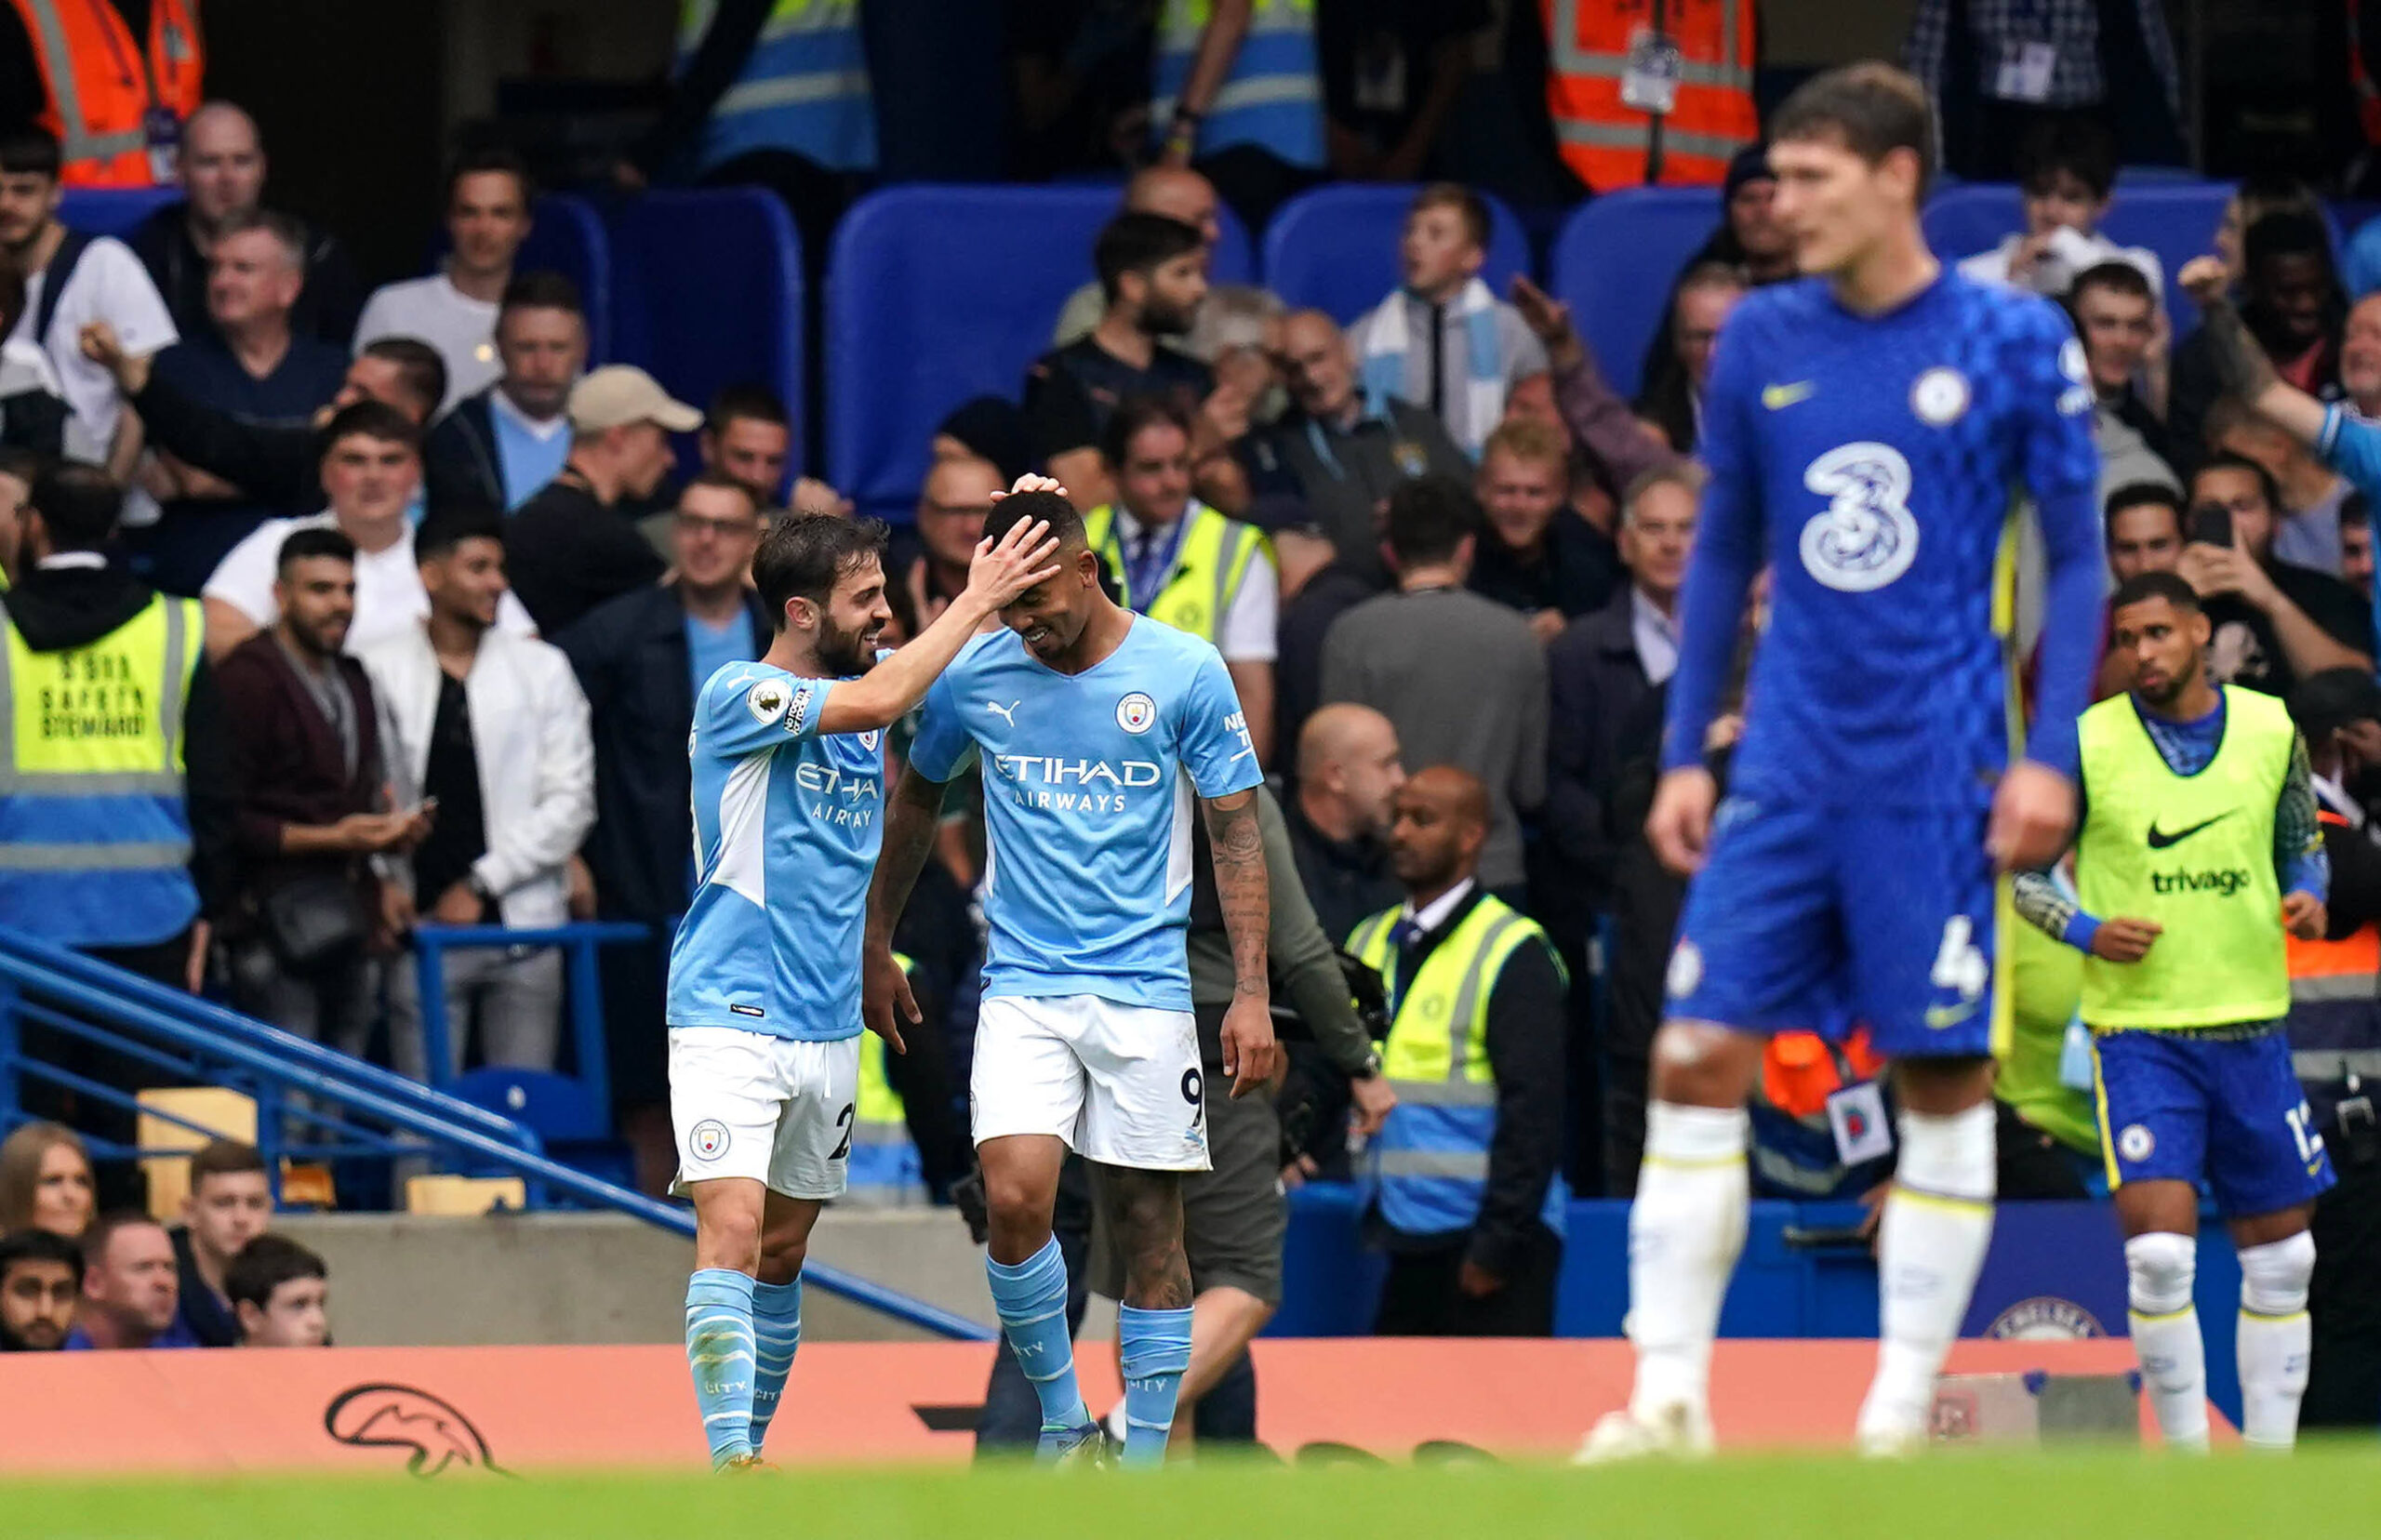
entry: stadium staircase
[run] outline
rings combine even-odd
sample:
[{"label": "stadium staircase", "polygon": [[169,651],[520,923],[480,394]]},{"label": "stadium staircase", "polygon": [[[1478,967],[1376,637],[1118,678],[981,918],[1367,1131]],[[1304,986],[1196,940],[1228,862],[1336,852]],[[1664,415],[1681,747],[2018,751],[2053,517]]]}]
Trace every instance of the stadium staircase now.
[{"label": "stadium staircase", "polygon": [[[0,925],[0,1127],[25,1122],[26,1090],[40,1088],[113,1113],[109,1122],[179,1134],[146,1148],[121,1138],[86,1136],[95,1161],[123,1161],[177,1155],[225,1131],[199,1121],[166,1098],[144,1099],[109,1081],[227,1089],[253,1106],[256,1139],[280,1201],[286,1164],[436,1168],[518,1179],[523,1206],[532,1211],[567,1206],[614,1211],[691,1239],[693,1210],[681,1203],[659,1201],[558,1158],[531,1121],[410,1080],[200,999]],[[940,1336],[982,1341],[991,1334],[977,1321],[815,1261],[804,1271],[806,1284]],[[592,926],[537,933],[534,940],[571,943],[587,957],[573,988],[593,985]],[[525,1111],[530,1091],[561,1095],[551,1084],[512,1082]],[[111,1062],[120,1071],[101,1077],[90,1071]]]}]

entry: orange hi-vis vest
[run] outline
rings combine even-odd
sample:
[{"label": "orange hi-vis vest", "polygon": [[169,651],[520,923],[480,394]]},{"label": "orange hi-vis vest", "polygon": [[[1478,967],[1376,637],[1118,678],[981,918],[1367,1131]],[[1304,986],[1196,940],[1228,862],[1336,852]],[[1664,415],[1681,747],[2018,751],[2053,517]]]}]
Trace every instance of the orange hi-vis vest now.
[{"label": "orange hi-vis vest", "polygon": [[1848,1085],[1879,1077],[1886,1062],[1872,1050],[1867,1030],[1861,1028],[1838,1046],[1809,1031],[1784,1032],[1772,1036],[1764,1052],[1762,1074],[1762,1097],[1767,1104],[1800,1121],[1824,1114],[1829,1097]]},{"label": "orange hi-vis vest", "polygon": [[[2288,1029],[2295,1070],[2328,1121],[2329,1106],[2337,1096],[2336,1085],[2350,1076],[2381,1081],[2381,927],[2370,923],[2337,941],[2286,939],[2291,991]],[[2318,816],[2326,826],[2345,827],[2348,820],[2325,808]]]},{"label": "orange hi-vis vest", "polygon": [[13,0],[44,73],[49,101],[37,121],[61,141],[61,182],[73,188],[140,188],[169,184],[174,172],[170,155],[152,155],[151,113],[170,113],[177,126],[186,122],[203,102],[204,59],[195,0],[152,0],[147,40],[136,39],[111,0]]},{"label": "orange hi-vis vest", "polygon": [[[1652,183],[1720,184],[1734,153],[1760,137],[1760,124],[1752,92],[1755,63],[1754,0],[1540,0],[1550,41],[1549,104],[1561,153],[1569,168],[1595,192]],[[1627,105],[1621,93],[1632,43],[1656,33],[1670,40],[1681,55],[1675,103],[1666,115]]]}]

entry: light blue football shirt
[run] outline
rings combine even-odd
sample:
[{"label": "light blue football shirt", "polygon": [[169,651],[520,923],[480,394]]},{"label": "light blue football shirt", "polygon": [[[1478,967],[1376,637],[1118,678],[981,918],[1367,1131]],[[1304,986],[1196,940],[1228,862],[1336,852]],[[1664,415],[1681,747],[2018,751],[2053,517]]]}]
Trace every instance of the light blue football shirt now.
[{"label": "light blue football shirt", "polygon": [[671,1027],[732,1027],[793,1040],[834,1042],[862,1030],[858,970],[867,893],[881,843],[884,758],[880,731],[821,737],[816,729],[834,683],[800,677],[761,662],[735,662],[716,671],[698,695],[690,743],[698,888],[672,945],[666,1018]]},{"label": "light blue football shirt", "polygon": [[1262,778],[1236,693],[1221,657],[1208,643],[1146,617],[1137,617],[1116,653],[1079,675],[1059,674],[1033,657],[1015,632],[1004,630],[975,640],[929,691],[910,763],[931,779],[949,780],[975,751],[981,760],[989,854],[984,905],[991,934],[983,981],[986,997],[1093,995],[1120,1004],[1186,1012],[1192,1009],[1184,945],[1190,898],[1194,796],[1213,799],[1253,788]]}]

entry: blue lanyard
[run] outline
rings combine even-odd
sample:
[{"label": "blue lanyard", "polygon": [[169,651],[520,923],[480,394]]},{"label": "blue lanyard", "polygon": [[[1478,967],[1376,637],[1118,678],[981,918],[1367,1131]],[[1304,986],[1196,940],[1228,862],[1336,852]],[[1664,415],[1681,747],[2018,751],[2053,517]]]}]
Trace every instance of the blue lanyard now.
[{"label": "blue lanyard", "polygon": [[[1133,610],[1145,614],[1163,590],[1174,566],[1189,527],[1200,506],[1194,498],[1161,541],[1152,538],[1144,528],[1140,539],[1142,553],[1137,559],[1126,558],[1128,595]],[[1120,546],[1126,544],[1119,528]]]}]

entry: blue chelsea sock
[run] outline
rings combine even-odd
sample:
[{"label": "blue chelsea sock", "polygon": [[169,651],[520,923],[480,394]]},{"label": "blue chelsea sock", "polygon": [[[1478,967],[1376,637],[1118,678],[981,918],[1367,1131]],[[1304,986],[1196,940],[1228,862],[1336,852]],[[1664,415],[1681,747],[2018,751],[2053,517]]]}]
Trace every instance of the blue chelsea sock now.
[{"label": "blue chelsea sock", "polygon": [[1044,1426],[1075,1427],[1088,1420],[1076,1380],[1067,1323],[1068,1278],[1062,1254],[1054,1236],[1034,1256],[1012,1266],[986,1258],[991,1290],[1004,1335],[1040,1398]]}]

